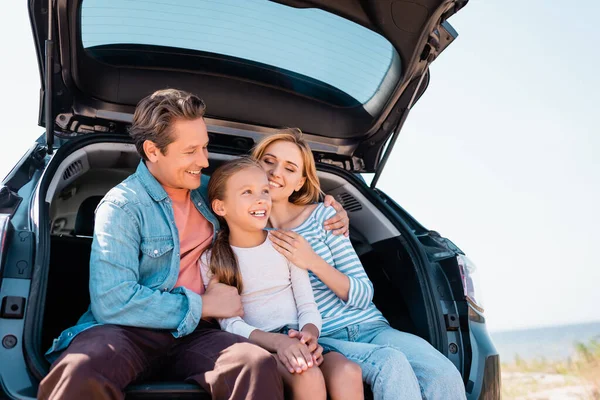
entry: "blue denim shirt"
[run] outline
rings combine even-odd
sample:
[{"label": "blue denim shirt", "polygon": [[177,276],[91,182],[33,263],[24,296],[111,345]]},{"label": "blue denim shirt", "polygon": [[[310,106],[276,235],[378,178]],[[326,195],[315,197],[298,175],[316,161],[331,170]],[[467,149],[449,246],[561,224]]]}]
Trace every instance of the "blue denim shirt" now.
[{"label": "blue denim shirt", "polygon": [[[171,201],[166,192],[142,161],[134,174],[109,191],[99,204],[96,213],[90,261],[90,306],[75,326],[63,331],[45,355],[53,362],[70,343],[76,335],[91,327],[103,324],[112,324],[169,330],[176,337],[182,337],[193,332],[200,321],[202,310],[202,296],[183,287],[173,288],[179,276],[180,260],[180,244]],[[214,226],[214,236],[218,229],[218,221],[209,208],[206,192],[208,177],[203,176],[201,188],[191,191],[191,198],[198,210]]]}]

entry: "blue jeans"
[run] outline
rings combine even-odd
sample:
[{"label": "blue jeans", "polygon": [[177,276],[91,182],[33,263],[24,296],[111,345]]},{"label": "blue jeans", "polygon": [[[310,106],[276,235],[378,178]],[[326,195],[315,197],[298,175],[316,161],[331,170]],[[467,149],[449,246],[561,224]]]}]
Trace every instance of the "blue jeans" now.
[{"label": "blue jeans", "polygon": [[328,336],[318,338],[325,351],[337,351],[361,366],[364,381],[369,384],[376,400],[422,399],[433,400],[442,399],[447,400],[466,399],[465,388],[460,373],[451,361],[420,337],[394,329],[383,321],[351,325]]}]

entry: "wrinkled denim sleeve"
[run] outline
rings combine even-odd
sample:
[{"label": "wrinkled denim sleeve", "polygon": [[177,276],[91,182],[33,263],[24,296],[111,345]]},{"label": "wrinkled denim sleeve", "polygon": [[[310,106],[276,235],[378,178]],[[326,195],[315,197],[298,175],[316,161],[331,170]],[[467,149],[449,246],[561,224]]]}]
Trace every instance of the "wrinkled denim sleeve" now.
[{"label": "wrinkled denim sleeve", "polygon": [[171,330],[176,338],[193,332],[200,320],[202,309],[202,301],[200,295],[184,288],[177,288],[170,292],[163,292],[158,289],[153,289],[139,284],[139,260],[141,237],[139,224],[129,210],[105,199],[101,203],[96,212],[95,226],[90,263],[90,287],[91,309],[98,322],[103,323]]}]

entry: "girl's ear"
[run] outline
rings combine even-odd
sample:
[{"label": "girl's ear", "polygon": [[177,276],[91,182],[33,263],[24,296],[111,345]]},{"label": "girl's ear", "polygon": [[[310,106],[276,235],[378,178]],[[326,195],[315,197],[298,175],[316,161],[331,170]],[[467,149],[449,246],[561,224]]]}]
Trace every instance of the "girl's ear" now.
[{"label": "girl's ear", "polygon": [[297,186],[294,190],[296,192],[300,190],[303,186],[306,181],[306,177],[302,177]]},{"label": "girl's ear", "polygon": [[227,214],[226,213],[224,202],[218,199],[214,199],[212,203],[212,208],[215,213],[219,216],[223,217]]}]

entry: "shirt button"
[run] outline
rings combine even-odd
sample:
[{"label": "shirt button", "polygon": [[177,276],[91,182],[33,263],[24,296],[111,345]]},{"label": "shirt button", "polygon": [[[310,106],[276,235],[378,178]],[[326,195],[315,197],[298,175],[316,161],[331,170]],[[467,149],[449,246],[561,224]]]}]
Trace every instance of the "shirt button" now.
[{"label": "shirt button", "polygon": [[158,254],[158,250],[156,248],[153,252],[154,254]]},{"label": "shirt button", "polygon": [[69,332],[68,334],[68,338],[69,337],[73,336],[72,332]]},{"label": "shirt button", "polygon": [[202,206],[200,205],[203,203],[199,202],[197,204],[198,206]]}]

